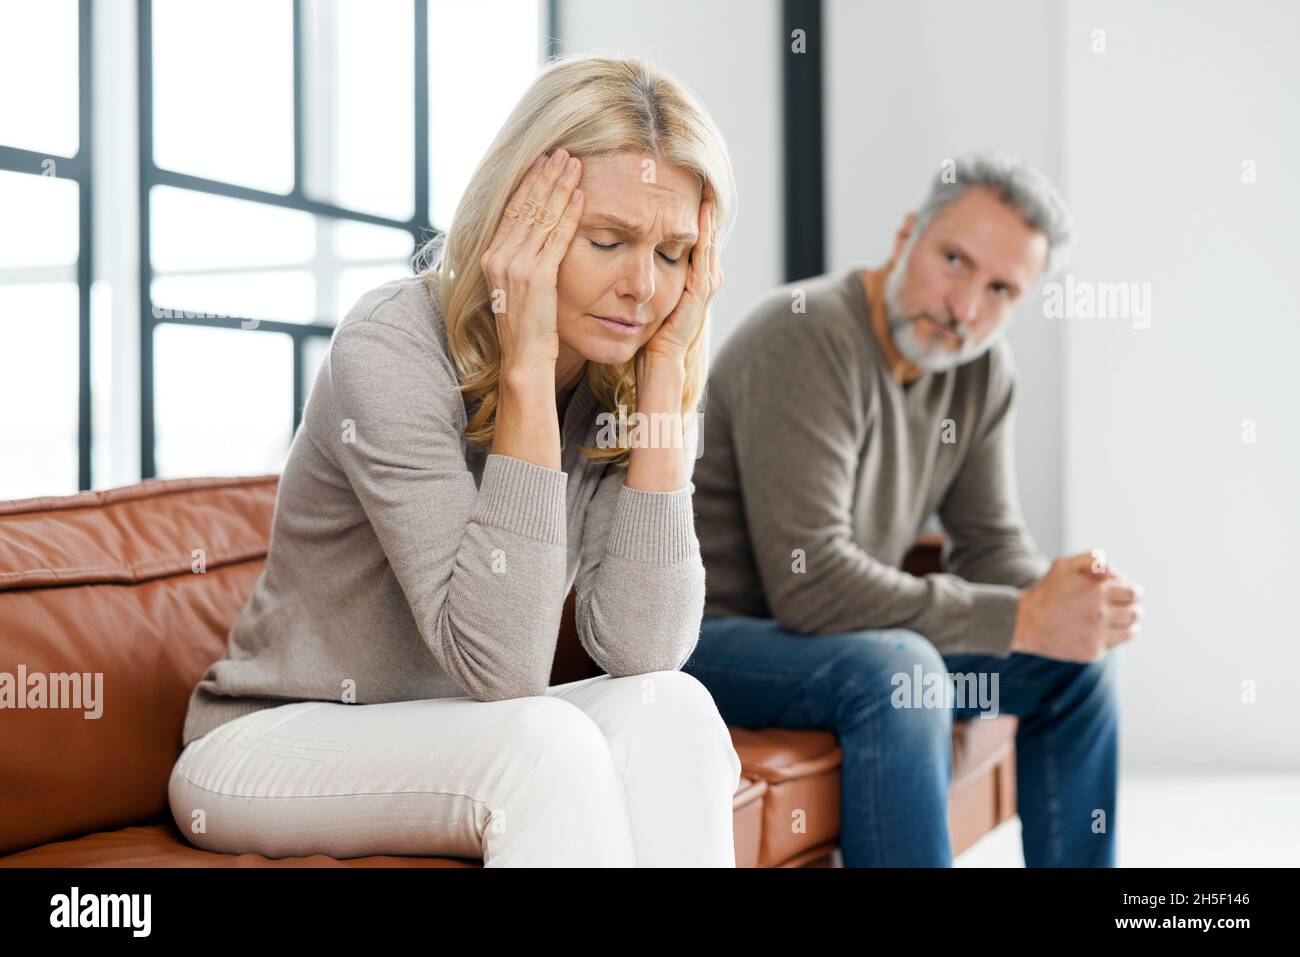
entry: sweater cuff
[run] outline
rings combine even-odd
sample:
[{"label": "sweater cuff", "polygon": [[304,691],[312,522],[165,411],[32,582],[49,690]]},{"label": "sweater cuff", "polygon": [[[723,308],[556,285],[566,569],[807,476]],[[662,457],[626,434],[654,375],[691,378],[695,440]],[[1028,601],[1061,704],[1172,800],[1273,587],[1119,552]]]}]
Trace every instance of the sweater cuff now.
[{"label": "sweater cuff", "polygon": [[568,475],[563,471],[548,469],[515,457],[490,452],[486,459],[473,520],[482,525],[494,527],[553,544],[564,545],[567,539],[566,492]]},{"label": "sweater cuff", "polygon": [[1014,635],[1020,591],[1010,586],[980,585],[974,597],[970,618],[967,645],[974,653],[985,654],[1006,658],[1011,654],[1010,648]]},{"label": "sweater cuff", "polygon": [[634,489],[624,485],[620,491],[607,544],[608,553],[629,560],[660,564],[673,564],[691,559],[699,555],[699,545],[695,532],[692,498],[695,484],[689,482],[682,488],[668,493]]}]

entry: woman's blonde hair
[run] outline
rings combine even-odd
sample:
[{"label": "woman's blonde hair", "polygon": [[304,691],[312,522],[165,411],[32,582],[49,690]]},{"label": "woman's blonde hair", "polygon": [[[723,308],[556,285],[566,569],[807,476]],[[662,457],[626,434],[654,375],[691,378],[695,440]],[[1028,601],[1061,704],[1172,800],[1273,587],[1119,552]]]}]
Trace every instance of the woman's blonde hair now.
[{"label": "woman's blonde hair", "polygon": [[[422,275],[437,278],[437,292],[448,335],[449,348],[468,407],[482,399],[468,422],[467,439],[487,446],[494,435],[501,356],[489,288],[479,262],[493,239],[505,207],[537,155],[562,147],[579,159],[631,150],[696,174],[702,195],[715,201],[720,247],[735,217],[736,193],[730,161],[722,135],[702,104],[682,83],[641,57],[582,56],[554,60],[542,70],[519,101],[472,175],[446,233],[429,242],[415,257]],[[619,406],[636,411],[635,358],[619,367],[588,362],[585,376],[599,406],[617,416]],[[708,314],[686,352],[682,413],[688,423],[703,392],[708,369]],[[585,457],[627,464],[629,447],[581,449]]]}]

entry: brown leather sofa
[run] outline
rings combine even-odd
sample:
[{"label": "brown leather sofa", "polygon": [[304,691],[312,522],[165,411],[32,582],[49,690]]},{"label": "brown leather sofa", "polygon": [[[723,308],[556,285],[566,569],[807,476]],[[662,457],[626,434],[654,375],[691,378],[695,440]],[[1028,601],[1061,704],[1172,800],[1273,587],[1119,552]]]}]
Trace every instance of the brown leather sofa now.
[{"label": "brown leather sofa", "polygon": [[[210,663],[225,654],[227,634],[263,567],[278,477],[154,480],[102,492],[0,503],[0,671],[14,675],[103,674],[97,703],[72,697],[81,690],[69,680],[51,688],[44,707],[0,709],[0,866],[481,866],[480,860],[382,855],[342,861],[323,856],[283,859],[206,852],[189,845],[170,817],[167,781],[180,749],[180,731],[190,691]],[[737,866],[836,866],[838,858],[840,748],[829,731],[736,728],[731,733],[744,770],[734,801]],[[1014,813],[1014,717],[955,723],[950,822],[957,853]],[[596,673],[573,633],[571,594],[551,682],[563,682]],[[909,558],[912,572],[937,567],[938,544],[924,539]],[[791,827],[798,808],[807,829]]]}]

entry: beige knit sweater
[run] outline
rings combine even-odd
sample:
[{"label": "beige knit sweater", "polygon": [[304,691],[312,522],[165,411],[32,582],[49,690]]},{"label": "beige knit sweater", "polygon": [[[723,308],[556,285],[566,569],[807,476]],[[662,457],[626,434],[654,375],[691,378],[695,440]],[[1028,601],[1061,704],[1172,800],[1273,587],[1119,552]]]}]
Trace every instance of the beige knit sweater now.
[{"label": "beige knit sweater", "polygon": [[[983,355],[951,370],[927,373],[906,387],[895,382],[871,322],[882,301],[870,302],[857,268],[814,277],[780,288],[759,303],[724,345],[711,370],[704,414],[703,454],[694,471],[696,519],[709,581],[705,615],[767,617],[798,633],[821,634],[898,627],[919,631],[944,654],[975,653],[1004,657],[1010,653],[1020,591],[1036,582],[1050,566],[1030,536],[1019,504],[1014,469],[1015,368],[1009,345],[1001,339]],[[937,512],[951,545],[946,573],[914,577],[898,569],[928,516]],[[791,309],[795,291],[804,294],[805,311]],[[879,296],[884,274],[875,273],[873,287]]]},{"label": "beige knit sweater", "polygon": [[451,360],[435,286],[418,277],[391,282],[366,294],[337,327],[314,385],[279,484],[266,567],[229,635],[227,655],[210,667],[191,694],[182,744],[251,711],[296,701],[321,700],[360,704],[467,695],[486,700],[543,694],[548,684],[564,600],[576,582],[577,634],[592,660],[614,677],[680,668],[695,646],[704,600],[704,571],[693,523],[691,483],[673,492],[638,491],[624,486],[625,470],[592,463],[578,456],[579,445],[595,442],[597,402],[584,378],[571,397],[562,422],[562,471],[469,446],[465,434],[468,415]]}]

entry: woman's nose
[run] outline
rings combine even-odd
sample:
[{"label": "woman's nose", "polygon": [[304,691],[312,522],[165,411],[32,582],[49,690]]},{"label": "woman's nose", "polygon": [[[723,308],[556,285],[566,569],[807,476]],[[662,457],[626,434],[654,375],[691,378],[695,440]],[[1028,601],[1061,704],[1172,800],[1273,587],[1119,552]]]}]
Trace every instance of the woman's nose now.
[{"label": "woman's nose", "polygon": [[629,264],[622,280],[623,289],[619,293],[633,296],[639,304],[647,303],[652,299],[655,291],[653,249],[648,256],[629,257]]}]

